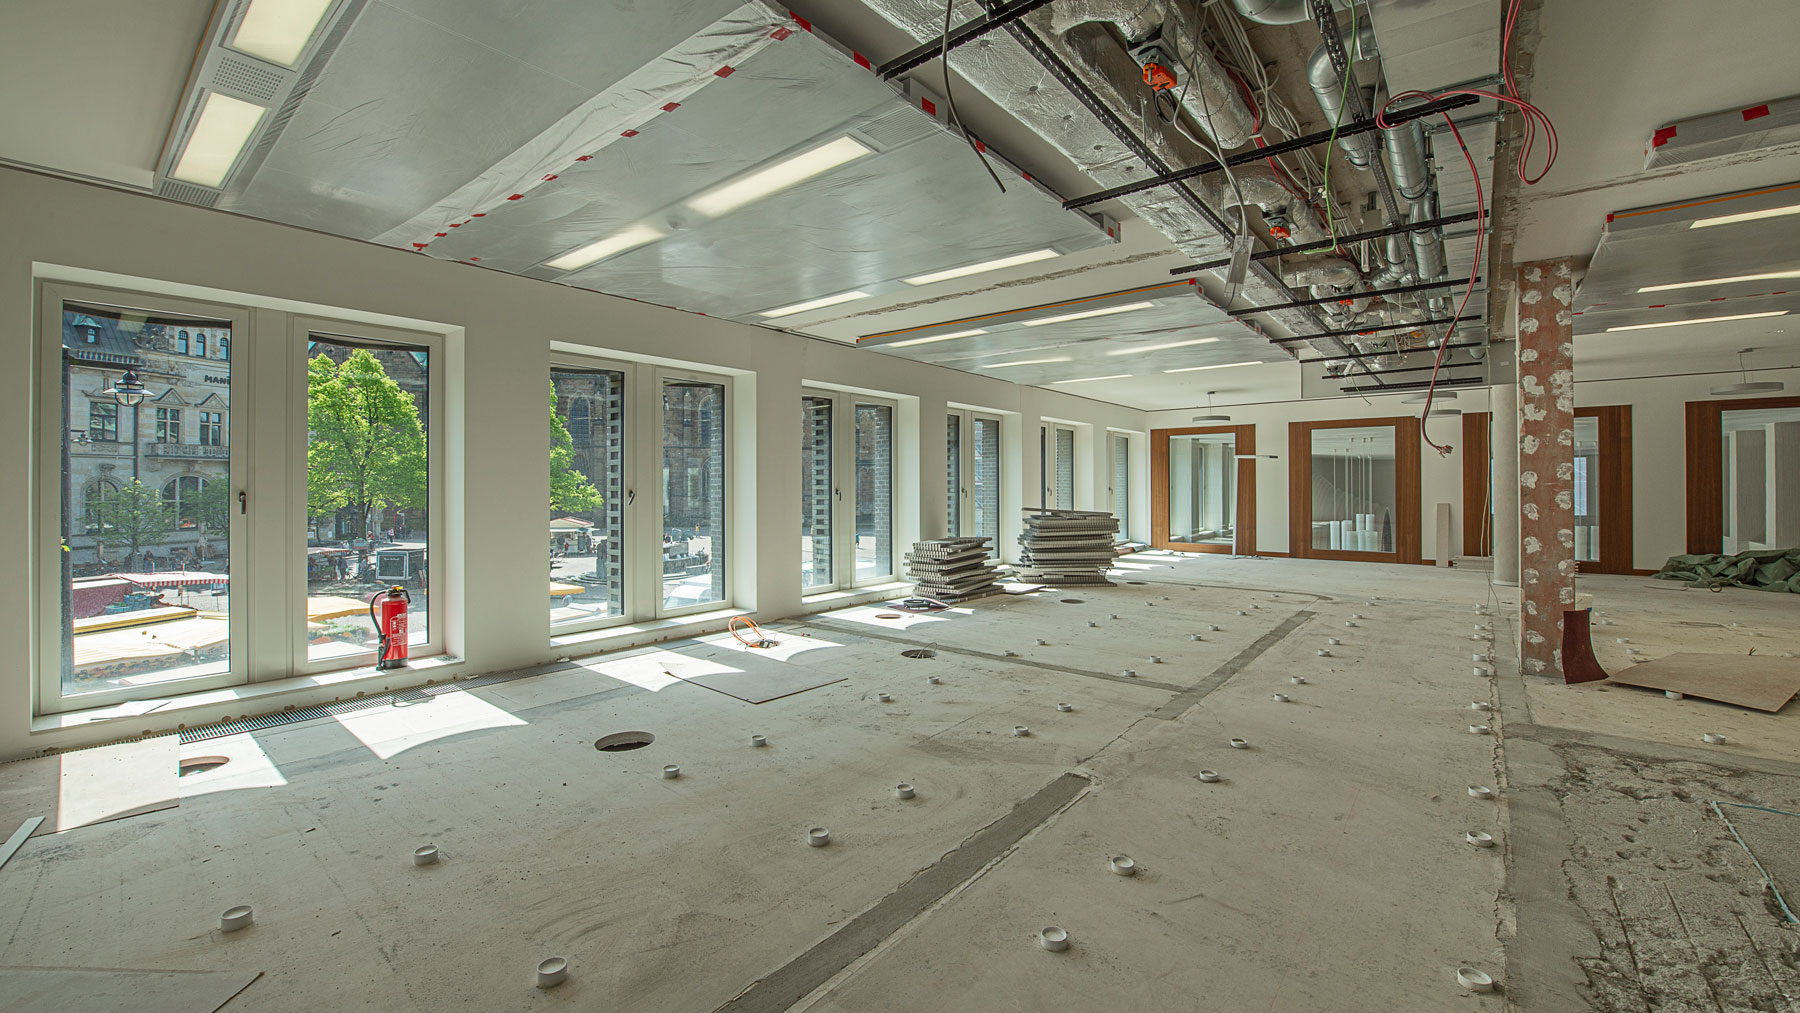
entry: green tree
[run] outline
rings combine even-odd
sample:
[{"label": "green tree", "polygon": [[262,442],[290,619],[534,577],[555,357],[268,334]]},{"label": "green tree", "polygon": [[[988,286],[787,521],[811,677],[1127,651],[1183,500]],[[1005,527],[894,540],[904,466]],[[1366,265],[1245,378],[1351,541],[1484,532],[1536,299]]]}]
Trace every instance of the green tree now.
[{"label": "green tree", "polygon": [[308,363],[308,509],[314,516],[351,507],[365,531],[376,528],[376,511],[386,508],[415,509],[423,506],[427,487],[426,445],[417,405],[367,349],[357,349],[340,366],[322,353]]},{"label": "green tree", "polygon": [[128,571],[134,566],[141,549],[157,543],[176,530],[177,520],[174,509],[164,502],[157,490],[135,479],[116,491],[110,491],[90,508],[89,522],[98,527],[97,541],[110,544],[126,547],[129,552],[123,564]]},{"label": "green tree", "polygon": [[199,524],[202,541],[213,536],[225,536],[228,531],[232,506],[230,499],[229,483],[223,479],[217,478],[205,481],[196,496],[188,502],[188,508]]},{"label": "green tree", "polygon": [[552,382],[549,397],[550,455],[550,506],[552,511],[565,513],[590,511],[601,505],[602,499],[599,491],[585,475],[575,468],[572,436],[557,411],[557,395]]}]

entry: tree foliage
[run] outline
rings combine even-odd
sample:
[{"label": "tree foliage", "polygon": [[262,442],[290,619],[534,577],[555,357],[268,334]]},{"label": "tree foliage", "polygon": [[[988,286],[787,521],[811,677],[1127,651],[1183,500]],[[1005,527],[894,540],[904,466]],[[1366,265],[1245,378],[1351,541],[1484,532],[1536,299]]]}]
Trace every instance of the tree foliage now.
[{"label": "tree foliage", "polygon": [[386,508],[416,509],[424,506],[427,486],[426,442],[416,403],[367,349],[357,349],[340,365],[322,353],[308,363],[308,509],[315,516],[347,507],[353,507],[361,525],[374,525],[375,511]]},{"label": "tree foliage", "polygon": [[552,511],[568,513],[592,511],[603,502],[600,493],[587,476],[575,468],[572,436],[557,411],[557,393],[552,382],[549,395],[550,461],[550,506]]},{"label": "tree foliage", "polygon": [[201,488],[187,503],[188,509],[200,525],[203,533],[216,536],[227,534],[232,506],[230,495],[229,483],[222,478],[215,478],[204,482]]},{"label": "tree foliage", "polygon": [[141,549],[155,544],[176,530],[177,521],[175,510],[164,501],[157,490],[135,478],[116,491],[109,490],[94,504],[90,506],[89,523],[99,528],[96,537],[98,542],[124,548],[129,552],[124,565],[133,565]]}]

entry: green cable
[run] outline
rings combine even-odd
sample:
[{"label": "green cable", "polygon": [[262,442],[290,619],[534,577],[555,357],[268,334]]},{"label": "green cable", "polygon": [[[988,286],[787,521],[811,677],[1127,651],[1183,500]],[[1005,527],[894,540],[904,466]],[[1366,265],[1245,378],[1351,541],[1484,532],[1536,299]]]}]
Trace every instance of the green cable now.
[{"label": "green cable", "polygon": [[[1354,76],[1352,54],[1347,53],[1339,105],[1332,127],[1324,169],[1324,191],[1327,216],[1327,227],[1331,237],[1331,245],[1296,251],[1297,255],[1340,249],[1335,226],[1334,202],[1329,184],[1332,159],[1336,149],[1335,140],[1340,126],[1350,84]],[[1358,13],[1356,5],[1353,1],[1350,6],[1352,18],[1349,35],[1352,45],[1360,52],[1358,38]]]}]

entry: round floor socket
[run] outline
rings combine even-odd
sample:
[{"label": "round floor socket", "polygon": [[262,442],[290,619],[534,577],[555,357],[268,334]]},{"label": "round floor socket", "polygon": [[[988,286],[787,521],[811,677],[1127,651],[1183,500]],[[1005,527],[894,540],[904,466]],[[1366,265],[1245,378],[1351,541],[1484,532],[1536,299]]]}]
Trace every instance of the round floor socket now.
[{"label": "round floor socket", "polygon": [[1468,793],[1471,797],[1482,800],[1487,800],[1493,797],[1493,789],[1486,786],[1472,785],[1468,787]]},{"label": "round floor socket", "polygon": [[1154,664],[1158,664],[1162,663],[1161,657],[1152,655],[1149,658],[1150,663]]},{"label": "round floor socket", "polygon": [[1241,610],[1236,610],[1236,615],[1241,616],[1247,616],[1247,611],[1239,609]]},{"label": "round floor socket", "polygon": [[1190,640],[1198,642],[1199,641],[1203,641],[1204,639],[1202,635],[1198,633],[1190,634]]},{"label": "round floor socket", "polygon": [[1220,627],[1215,624],[1209,624],[1208,631],[1212,632],[1216,632],[1220,631]]},{"label": "round floor socket", "polygon": [[1476,653],[1471,656],[1473,662],[1486,662],[1490,660],[1488,655],[1480,653]]},{"label": "round floor socket", "polygon": [[1099,623],[1089,620],[1091,621],[1087,621],[1087,626],[1090,628],[1097,628]]},{"label": "round floor socket", "polygon": [[1472,674],[1477,677],[1486,677],[1491,674],[1488,669],[1478,666],[1473,668],[1472,669]]},{"label": "round floor socket", "polygon": [[1291,683],[1297,685],[1303,685],[1308,682],[1304,676],[1295,675],[1290,678]]},{"label": "round floor socket", "polygon": [[1326,639],[1329,645],[1336,646],[1341,644],[1340,638],[1330,637]]},{"label": "round floor socket", "polygon": [[1220,774],[1215,771],[1207,769],[1203,769],[1198,772],[1198,779],[1203,782],[1208,783],[1217,783],[1222,779]]},{"label": "round floor socket", "polygon": [[1724,744],[1727,740],[1723,734],[1715,733],[1704,733],[1702,737],[1704,742],[1708,744]]},{"label": "round floor socket", "polygon": [[1353,613],[1350,618],[1360,620],[1366,618],[1363,614],[1357,613]]},{"label": "round floor socket", "polygon": [[1247,740],[1240,738],[1230,738],[1229,745],[1235,749],[1244,749],[1248,748],[1248,744]]},{"label": "round floor socket", "polygon": [[903,782],[896,785],[894,790],[895,796],[899,799],[912,799],[915,795],[915,791],[912,784]]},{"label": "round floor socket", "polygon": [[1464,834],[1465,841],[1476,848],[1490,848],[1494,846],[1494,839],[1491,834],[1479,831],[1469,831]]},{"label": "round floor socket", "polygon": [[1048,641],[1040,638],[1035,640],[1037,646],[1048,646]]},{"label": "round floor socket", "polygon": [[882,692],[878,694],[878,701],[884,703],[891,703],[893,699],[890,693]]},{"label": "round floor socket", "polygon": [[1040,933],[1040,944],[1046,951],[1059,952],[1067,949],[1069,945],[1069,937],[1067,931],[1057,926],[1050,926],[1042,929]]},{"label": "round floor socket", "polygon": [[227,909],[221,917],[221,930],[225,932],[233,932],[247,927],[253,923],[253,912],[251,907],[247,905],[239,905]]},{"label": "round floor socket", "polygon": [[1630,638],[1624,637],[1617,637],[1614,642],[1622,644],[1631,643]]},{"label": "round floor socket", "polygon": [[1322,657],[1331,657],[1332,655],[1330,649],[1317,649],[1317,656]]},{"label": "round floor socket", "polygon": [[1003,652],[1003,656],[1008,657],[1016,657],[1018,656],[1016,652],[1011,650],[1006,650]]},{"label": "round floor socket", "polygon": [[1134,669],[1126,669],[1122,671],[1122,675],[1127,678],[1135,678],[1137,674]]},{"label": "round floor socket", "polygon": [[679,765],[669,764],[662,767],[662,777],[665,779],[677,779],[680,775],[680,769]]},{"label": "round floor socket", "polygon": [[1016,737],[1026,737],[1030,735],[1030,730],[1027,726],[1021,725],[1013,726],[1012,734]]},{"label": "round floor socket", "polygon": [[1118,620],[1119,616],[1116,614],[1109,614],[1109,619],[1114,620]]},{"label": "round floor socket", "polygon": [[1491,733],[1491,726],[1484,724],[1470,724],[1468,727],[1468,733],[1478,735],[1487,735]]},{"label": "round floor socket", "polygon": [[1109,864],[1111,871],[1117,875],[1126,877],[1135,876],[1137,869],[1135,862],[1132,858],[1122,855],[1111,857]]},{"label": "round floor socket", "polygon": [[413,861],[416,866],[424,866],[437,863],[439,859],[439,850],[434,844],[425,844],[415,849],[413,853]]},{"label": "round floor socket", "polygon": [[929,685],[938,685],[942,683],[941,677],[932,675],[926,677]]},{"label": "round floor socket", "polygon": [[755,734],[750,737],[750,741],[753,747],[765,747],[767,744],[767,739],[765,735]]},{"label": "round floor socket", "polygon": [[550,988],[561,984],[566,980],[568,968],[567,959],[562,957],[551,957],[542,961],[537,965],[536,974],[536,983],[538,988]]},{"label": "round floor socket", "polygon": [[1357,623],[1354,621],[1345,621],[1344,626],[1348,628],[1353,628],[1357,627]]},{"label": "round floor socket", "polygon": [[1059,702],[1055,705],[1058,712],[1071,712],[1074,708],[1072,704],[1064,702]]},{"label": "round floor socket", "polygon": [[1472,992],[1489,993],[1493,991],[1495,986],[1494,979],[1486,973],[1474,968],[1465,966],[1457,968],[1456,977],[1459,985]]},{"label": "round floor socket", "polygon": [[812,827],[807,832],[807,842],[809,846],[816,847],[826,846],[830,840],[829,832],[824,827]]},{"label": "round floor socket", "polygon": [[1469,710],[1486,712],[1491,710],[1491,704],[1485,701],[1478,701],[1471,701],[1469,705]]},{"label": "round floor socket", "polygon": [[1272,695],[1273,702],[1284,703],[1289,702],[1290,698],[1286,694],[1276,693]]}]

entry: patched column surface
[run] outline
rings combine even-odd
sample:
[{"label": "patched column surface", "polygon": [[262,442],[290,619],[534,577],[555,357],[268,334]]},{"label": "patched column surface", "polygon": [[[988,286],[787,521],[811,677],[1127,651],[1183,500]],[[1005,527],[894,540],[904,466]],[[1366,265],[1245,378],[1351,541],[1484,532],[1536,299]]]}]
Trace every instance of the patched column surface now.
[{"label": "patched column surface", "polygon": [[1520,585],[1521,589],[1520,656],[1525,673],[1561,677],[1562,609],[1574,603],[1573,468],[1574,386],[1572,336],[1572,260],[1565,258],[1524,264],[1518,268],[1518,390]]}]

